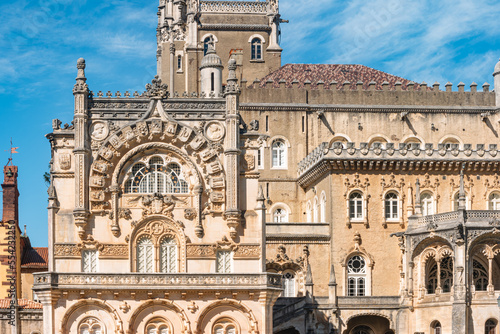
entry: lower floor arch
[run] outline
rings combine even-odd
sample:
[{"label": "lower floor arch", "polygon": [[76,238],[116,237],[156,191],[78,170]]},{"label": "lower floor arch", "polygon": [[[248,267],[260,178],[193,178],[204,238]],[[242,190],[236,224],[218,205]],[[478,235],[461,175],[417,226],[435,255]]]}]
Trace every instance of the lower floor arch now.
[{"label": "lower floor arch", "polygon": [[394,334],[394,332],[391,328],[391,322],[385,317],[381,315],[360,315],[349,318],[346,324],[346,329],[341,333],[346,334]]},{"label": "lower floor arch", "polygon": [[148,301],[140,305],[131,316],[130,321],[129,328],[127,333],[166,333],[173,334],[171,333],[191,334],[190,324],[186,315],[183,310],[172,301],[160,299]]},{"label": "lower floor arch", "polygon": [[214,302],[205,307],[201,313],[195,326],[196,330],[194,334],[259,334],[258,323],[252,311],[239,301],[226,299]]},{"label": "lower floor arch", "polygon": [[118,334],[123,334],[122,322],[116,311],[106,302],[94,299],[80,300],[80,301],[68,308],[61,321],[61,330],[58,332],[62,334],[85,333]]}]

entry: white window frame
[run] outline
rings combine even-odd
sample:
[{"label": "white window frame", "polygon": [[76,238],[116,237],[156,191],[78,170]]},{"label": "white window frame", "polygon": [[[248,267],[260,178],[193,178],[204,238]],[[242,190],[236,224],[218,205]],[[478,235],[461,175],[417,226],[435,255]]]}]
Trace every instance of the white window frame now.
[{"label": "white window frame", "polygon": [[[346,278],[345,289],[345,296],[352,297],[367,296],[371,296],[371,265],[370,267],[366,256],[357,253],[350,255],[347,259],[345,267]],[[363,260],[365,266],[358,272],[350,268],[350,264],[351,260],[360,260],[354,258],[359,258]],[[350,294],[350,280],[354,280],[354,294]],[[364,285],[363,290],[362,295],[359,290],[360,289],[359,285],[362,280]]]},{"label": "white window frame", "polygon": [[[163,237],[160,243],[160,273],[178,273],[178,247],[176,239],[169,236],[165,236],[167,237]],[[172,242],[168,242],[169,239]]]},{"label": "white window frame", "polygon": [[[136,272],[141,273],[155,273],[155,249],[153,241],[150,237],[143,236],[137,239],[136,248]],[[144,240],[150,241],[144,246],[140,243]],[[141,260],[145,261],[144,262],[144,268],[141,267]],[[148,262],[150,259],[151,263],[149,265]],[[150,247],[144,247],[148,245]],[[141,259],[142,256],[145,259]]]},{"label": "white window frame", "polygon": [[[500,210],[500,192],[496,191],[493,191],[488,195],[487,208],[485,209],[490,210]],[[498,196],[497,198],[493,198],[493,196]]]},{"label": "white window frame", "polygon": [[282,281],[283,279],[283,290],[282,297],[286,297],[288,298],[292,297],[296,297],[296,273],[292,271],[288,270],[283,273]]},{"label": "white window frame", "polygon": [[[399,222],[399,221],[401,217],[401,201],[399,193],[395,191],[389,191],[385,193],[384,198],[384,219],[387,221],[392,221]],[[394,198],[389,198],[387,197],[392,195],[393,195],[397,196]],[[387,215],[387,209],[389,206],[389,218]],[[396,203],[396,210],[394,210],[394,203]]]},{"label": "white window frame", "polygon": [[229,250],[218,250],[216,253],[216,272],[219,273],[232,273],[234,269],[234,255],[233,251]]},{"label": "white window frame", "polygon": [[[271,169],[288,169],[288,146],[286,141],[280,138],[279,138],[272,140],[271,147]],[[283,146],[281,148],[275,147],[275,146],[278,142],[279,143]],[[274,155],[276,150],[276,157],[278,161],[275,162]],[[279,153],[282,152],[282,154]]]},{"label": "white window frame", "polygon": [[310,201],[309,200],[306,204],[306,221],[307,223],[311,223],[312,221],[312,206]]},{"label": "white window frame", "polygon": [[280,206],[273,209],[272,214],[273,222],[276,223],[288,223],[289,221],[289,214],[286,208]]},{"label": "white window frame", "polygon": [[[436,211],[437,207],[435,197],[433,193],[429,191],[422,191],[420,196],[422,208],[422,215],[426,216],[427,215],[432,215],[436,214],[437,210]],[[430,194],[430,199],[424,199],[424,195],[427,195],[425,194]],[[429,212],[429,206],[432,205],[432,212]]]},{"label": "white window frame", "polygon": [[95,273],[99,271],[98,265],[99,263],[98,257],[99,259],[98,251],[94,249],[85,249],[81,251],[82,261],[82,272],[87,273]]},{"label": "white window frame", "polygon": [[[347,209],[349,220],[349,221],[354,222],[364,222],[366,219],[366,209],[365,196],[362,191],[358,190],[355,190],[350,193],[349,194],[347,201],[348,206]],[[360,199],[356,199],[354,209],[354,217],[351,217],[351,198],[354,194],[358,194],[362,197]],[[361,203],[361,208],[359,208],[358,203],[356,203],[360,201]]]}]

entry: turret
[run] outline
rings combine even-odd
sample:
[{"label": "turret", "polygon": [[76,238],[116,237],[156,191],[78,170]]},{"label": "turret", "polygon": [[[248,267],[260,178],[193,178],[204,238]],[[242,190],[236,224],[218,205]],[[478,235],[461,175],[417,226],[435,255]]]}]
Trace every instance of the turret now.
[{"label": "turret", "polygon": [[207,54],[203,57],[200,68],[201,76],[201,94],[207,97],[219,97],[222,92],[222,73],[223,67],[221,59],[216,53],[213,42],[212,40],[208,45]]},{"label": "turret", "polygon": [[496,64],[493,75],[494,77],[494,87],[496,99],[496,107],[500,107],[500,59],[499,62]]}]

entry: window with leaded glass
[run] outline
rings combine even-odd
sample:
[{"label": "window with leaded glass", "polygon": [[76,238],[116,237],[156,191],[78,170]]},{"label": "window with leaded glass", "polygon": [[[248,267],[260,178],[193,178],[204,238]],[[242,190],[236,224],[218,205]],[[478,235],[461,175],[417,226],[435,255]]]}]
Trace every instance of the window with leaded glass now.
[{"label": "window with leaded glass", "polygon": [[399,217],[399,199],[397,193],[393,192],[390,192],[386,194],[385,199],[385,218],[388,219],[398,219]]},{"label": "window with leaded glass", "polygon": [[361,256],[357,255],[350,258],[347,263],[347,296],[365,296],[366,292],[366,264],[364,258]]},{"label": "window with leaded glass", "polygon": [[272,144],[272,167],[275,168],[286,168],[287,166],[287,151],[285,142],[282,140],[275,140]]},{"label": "window with leaded glass", "polygon": [[154,246],[152,240],[148,237],[141,237],[137,242],[137,256],[136,254],[137,262],[137,272],[146,273],[150,273],[154,272]]},{"label": "window with leaded glass", "polygon": [[363,219],[363,197],[361,193],[356,191],[356,192],[351,193],[349,197],[349,213],[350,219]]},{"label": "window with leaded glass", "polygon": [[174,238],[170,237],[167,237],[162,239],[160,246],[160,252],[161,272],[166,273],[173,273],[177,272],[177,244]]},{"label": "window with leaded glass", "polygon": [[231,273],[233,268],[233,252],[229,250],[219,250],[218,252],[217,250],[216,263],[216,267],[217,273]]},{"label": "window with leaded glass", "polygon": [[282,208],[278,208],[274,210],[273,215],[273,221],[278,223],[287,222],[288,222],[288,213],[286,209]]},{"label": "window with leaded glass", "polygon": [[283,297],[295,297],[295,274],[292,272],[285,272],[283,275]]},{"label": "window with leaded glass", "polygon": [[160,193],[165,194],[169,193],[176,194],[183,194],[188,193],[189,190],[187,181],[185,180],[181,166],[177,163],[171,162],[166,163],[162,157],[154,156],[149,161],[147,165],[141,162],[133,165],[131,169],[131,177],[125,184],[125,193]]},{"label": "window with leaded glass", "polygon": [[82,271],[86,273],[94,273],[98,271],[98,251],[96,250],[82,250]]},{"label": "window with leaded glass", "polygon": [[474,259],[473,262],[473,282],[476,291],[487,291],[488,281],[488,272],[482,264],[478,260]]}]

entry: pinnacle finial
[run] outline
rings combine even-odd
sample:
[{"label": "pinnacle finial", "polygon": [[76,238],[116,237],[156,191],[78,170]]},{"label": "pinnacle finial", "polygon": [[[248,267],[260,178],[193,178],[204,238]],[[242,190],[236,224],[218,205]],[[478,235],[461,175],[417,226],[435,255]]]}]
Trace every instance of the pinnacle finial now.
[{"label": "pinnacle finial", "polygon": [[458,210],[465,210],[466,208],[466,197],[464,187],[464,175],[465,163],[463,163],[460,172],[460,179],[459,196],[458,200],[459,200],[458,206]]},{"label": "pinnacle finial", "polygon": [[77,67],[78,71],[77,80],[80,79],[86,80],[85,74],[85,70],[86,66],[85,59],[83,58],[79,58],[77,61]]}]

